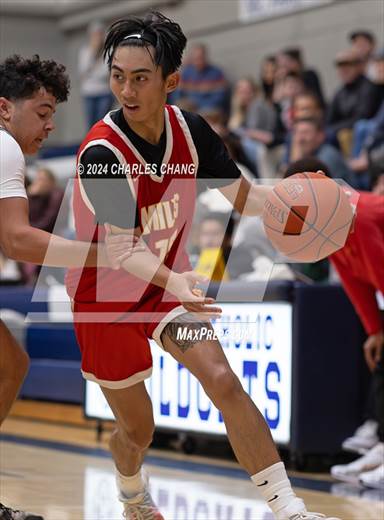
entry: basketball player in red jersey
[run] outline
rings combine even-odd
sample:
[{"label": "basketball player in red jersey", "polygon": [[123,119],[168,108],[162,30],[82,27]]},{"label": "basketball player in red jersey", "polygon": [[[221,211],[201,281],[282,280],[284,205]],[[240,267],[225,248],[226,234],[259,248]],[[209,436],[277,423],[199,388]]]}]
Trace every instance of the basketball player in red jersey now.
[{"label": "basketball player in red jersey", "polygon": [[[53,116],[57,104],[66,101],[69,90],[69,80],[65,72],[65,67],[53,61],[41,61],[38,56],[27,60],[15,55],[0,63],[0,249],[7,256],[16,260],[61,267],[86,265],[110,265],[103,248],[98,250],[96,245],[67,240],[30,226],[28,212],[28,203],[25,188],[25,163],[24,154],[35,154],[54,127]],[[17,343],[4,323],[0,320],[0,426],[6,417],[17,395],[28,369],[28,356]],[[41,520],[41,517],[13,509],[0,504],[0,520]],[[113,258],[123,253],[129,255],[131,251],[132,235],[117,238],[109,253],[113,261],[112,265],[117,266]],[[119,246],[115,242],[122,240]]]},{"label": "basketball player in red jersey", "polygon": [[[117,427],[111,438],[110,447],[115,462],[119,498],[124,504],[125,516],[131,520],[144,518],[159,520],[163,518],[149,494],[146,477],[142,470],[143,456],[152,439],[154,425],[151,403],[144,384],[152,369],[148,338],[152,338],[197,377],[207,394],[222,414],[230,442],[239,461],[279,520],[318,520],[325,515],[307,512],[303,502],[293,491],[265,420],[245,391],[229,365],[218,340],[179,340],[177,332],[181,326],[197,332],[208,325],[200,315],[218,314],[220,309],[211,306],[213,299],[203,298],[191,302],[189,296],[199,277],[191,271],[184,247],[193,217],[196,178],[213,187],[220,181],[220,190],[239,212],[255,216],[261,213],[268,188],[249,184],[229,157],[221,140],[200,117],[166,104],[167,95],[177,88],[181,61],[186,39],[179,26],[159,13],[152,13],[142,18],[130,18],[114,23],[107,36],[104,49],[111,71],[110,86],[122,108],[109,114],[92,128],[81,145],[78,158],[78,175],[74,195],[75,222],[79,240],[104,239],[103,223],[113,233],[134,229],[146,244],[147,251],[137,253],[121,263],[125,271],[113,271],[106,269],[84,269],[82,273],[69,272],[67,282],[69,293],[74,299],[76,333],[82,353],[82,370],[84,377],[99,384],[116,417]],[[149,313],[152,319],[143,319]]]},{"label": "basketball player in red jersey", "polygon": [[[384,292],[384,196],[370,192],[359,192],[357,204],[358,210],[353,232],[349,237],[343,249],[332,254],[329,259],[338,272],[343,287],[361,320],[367,334],[367,338],[363,346],[365,359],[369,368],[372,372],[369,413],[368,418],[378,423],[377,439],[362,457],[350,463],[331,467],[331,473],[336,479],[344,480],[359,479],[361,484],[375,488],[382,489],[384,485],[384,330],[384,324],[376,297],[376,291]],[[309,157],[290,164],[287,169],[285,177],[301,172],[318,170],[331,178],[331,173],[323,163],[314,157]]]}]

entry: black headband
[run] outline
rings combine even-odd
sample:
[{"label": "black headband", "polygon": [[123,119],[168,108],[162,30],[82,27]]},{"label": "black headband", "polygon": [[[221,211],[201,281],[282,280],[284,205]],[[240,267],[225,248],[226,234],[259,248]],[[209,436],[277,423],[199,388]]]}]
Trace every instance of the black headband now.
[{"label": "black headband", "polygon": [[156,37],[151,34],[147,32],[145,35],[145,30],[142,30],[141,32],[129,34],[123,38],[123,42],[129,39],[141,40],[153,46],[154,47],[156,47]]}]

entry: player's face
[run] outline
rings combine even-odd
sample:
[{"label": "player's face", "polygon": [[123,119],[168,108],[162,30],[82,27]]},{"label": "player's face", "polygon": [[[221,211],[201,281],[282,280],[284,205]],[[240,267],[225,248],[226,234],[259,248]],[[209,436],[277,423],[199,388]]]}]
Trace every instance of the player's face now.
[{"label": "player's face", "polygon": [[176,88],[178,83],[178,73],[170,74],[164,81],[161,67],[155,65],[153,58],[153,48],[125,47],[118,47],[115,52],[111,66],[110,86],[113,93],[121,105],[126,119],[133,129],[139,125],[153,126],[164,119],[164,106],[166,102],[167,94]]},{"label": "player's face", "polygon": [[50,132],[54,129],[53,116],[56,106],[56,98],[42,87],[33,97],[26,99],[10,102],[10,106],[8,128],[10,132],[16,140],[25,154],[35,154],[41,147],[44,141],[48,136]]}]

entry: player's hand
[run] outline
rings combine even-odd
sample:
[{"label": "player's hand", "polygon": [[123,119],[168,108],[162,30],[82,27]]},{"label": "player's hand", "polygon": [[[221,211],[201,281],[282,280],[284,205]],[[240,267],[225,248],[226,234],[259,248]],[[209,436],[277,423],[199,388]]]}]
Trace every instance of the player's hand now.
[{"label": "player's hand", "polygon": [[363,346],[364,352],[364,356],[368,366],[371,371],[375,371],[374,370],[380,360],[382,353],[384,341],[384,336],[383,332],[379,332],[379,333],[369,336],[365,342]]},{"label": "player's hand", "polygon": [[136,252],[141,252],[147,250],[146,246],[142,240],[133,233],[133,231],[127,231],[127,233],[117,234],[113,234],[109,224],[104,225],[106,231],[105,238],[105,245],[108,259],[111,268],[115,270],[120,269],[123,262]]},{"label": "player's hand", "polygon": [[172,273],[168,282],[166,289],[177,297],[187,311],[198,314],[198,316],[207,319],[221,316],[222,309],[219,307],[214,307],[211,305],[215,303],[214,298],[204,297],[202,291],[196,288],[196,285],[200,283],[207,283],[209,280],[205,277],[200,275],[193,271],[178,273]]}]

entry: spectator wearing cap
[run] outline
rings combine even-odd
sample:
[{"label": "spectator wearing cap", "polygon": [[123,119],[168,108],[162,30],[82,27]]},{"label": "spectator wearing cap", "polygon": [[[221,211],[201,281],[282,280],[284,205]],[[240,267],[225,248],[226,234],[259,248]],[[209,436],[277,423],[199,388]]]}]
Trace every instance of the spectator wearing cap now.
[{"label": "spectator wearing cap", "polygon": [[362,59],[359,53],[354,48],[340,52],[336,57],[335,64],[342,84],[336,92],[330,104],[328,111],[327,122],[330,132],[334,139],[341,136],[337,134],[342,130],[347,129],[352,130],[354,123],[360,119],[369,119],[375,115],[381,103],[381,93],[379,88],[363,75],[361,67]]},{"label": "spectator wearing cap", "polygon": [[90,129],[98,120],[102,119],[111,108],[113,104],[113,97],[110,91],[109,84],[109,73],[108,68],[103,59],[102,53],[105,33],[103,25],[99,22],[93,22],[88,29],[88,41],[86,45],[81,48],[79,53],[78,70],[80,80],[81,92],[84,103],[87,124]]},{"label": "spectator wearing cap", "polygon": [[197,111],[208,110],[220,110],[227,114],[228,110],[229,89],[227,80],[222,70],[218,67],[210,63],[207,48],[201,44],[197,44],[191,50],[188,57],[186,66],[181,70],[181,77],[180,86],[178,90],[172,98],[172,102],[178,99],[186,99],[195,105]]}]

